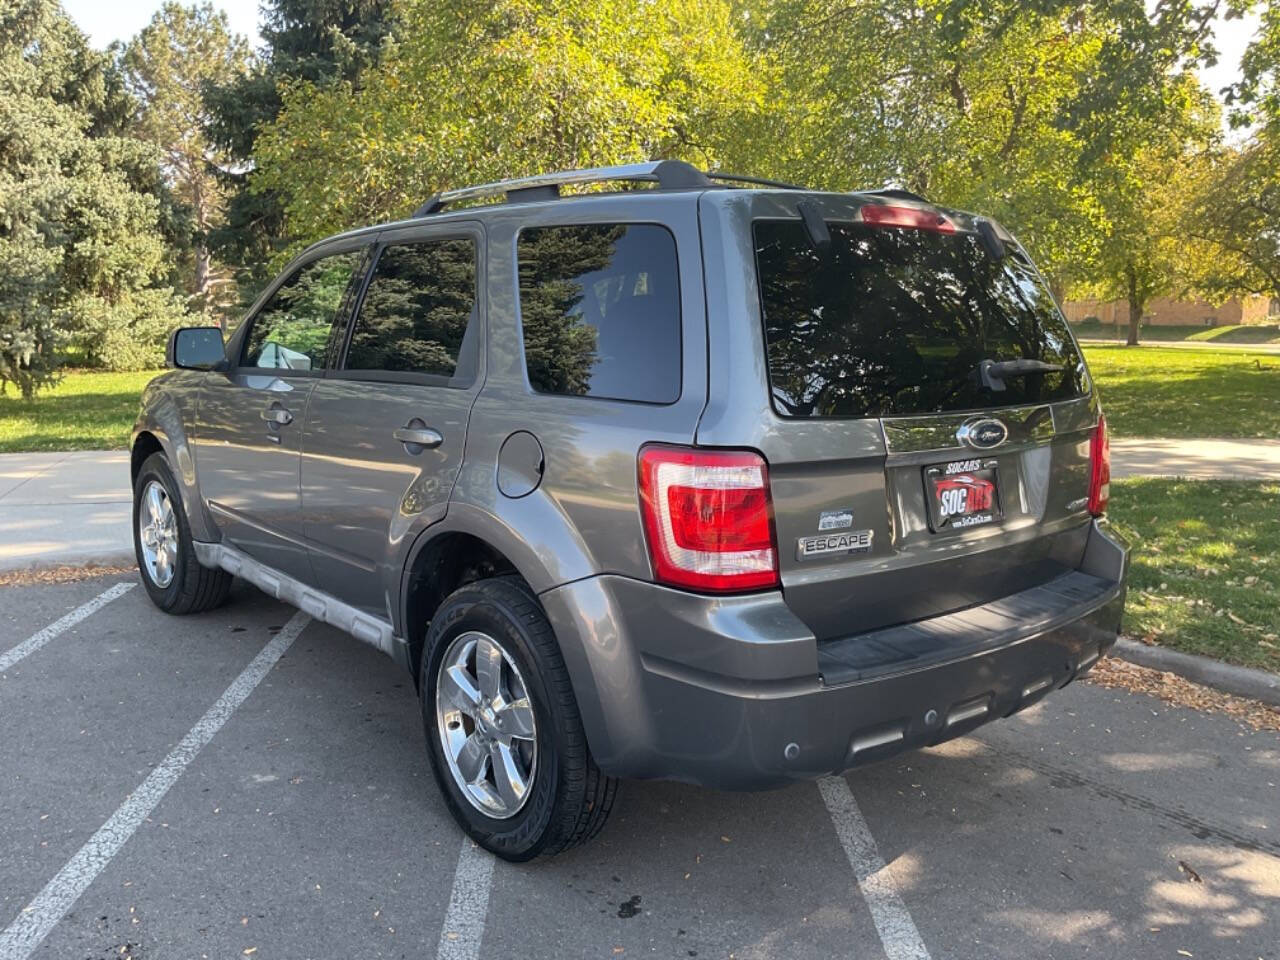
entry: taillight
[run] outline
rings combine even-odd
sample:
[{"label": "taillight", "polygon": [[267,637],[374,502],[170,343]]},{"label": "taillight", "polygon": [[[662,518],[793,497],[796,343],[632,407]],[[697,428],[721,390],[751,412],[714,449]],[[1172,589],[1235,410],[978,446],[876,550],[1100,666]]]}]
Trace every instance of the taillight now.
[{"label": "taillight", "polygon": [[1109,485],[1111,476],[1109,439],[1105,417],[1100,415],[1098,422],[1090,437],[1090,459],[1091,473],[1088,502],[1088,511],[1095,516],[1100,516],[1105,513],[1109,500]]},{"label": "taillight", "polygon": [[725,592],[777,587],[779,578],[766,462],[760,455],[748,452],[707,450],[664,446],[647,446],[639,454],[639,481],[642,513],[655,575],[660,582],[698,590]]},{"label": "taillight", "polygon": [[870,204],[861,207],[861,218],[863,222],[874,226],[893,227],[923,230],[949,234],[955,233],[955,225],[949,218],[934,210],[890,205]]}]

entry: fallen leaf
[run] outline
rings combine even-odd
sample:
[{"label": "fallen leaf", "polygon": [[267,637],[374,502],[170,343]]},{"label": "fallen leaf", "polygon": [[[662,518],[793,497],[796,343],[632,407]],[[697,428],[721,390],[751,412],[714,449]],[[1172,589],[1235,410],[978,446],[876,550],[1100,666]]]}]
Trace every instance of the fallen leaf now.
[{"label": "fallen leaf", "polygon": [[1183,860],[1178,860],[1178,867],[1186,874],[1190,882],[1203,883],[1202,877]]}]

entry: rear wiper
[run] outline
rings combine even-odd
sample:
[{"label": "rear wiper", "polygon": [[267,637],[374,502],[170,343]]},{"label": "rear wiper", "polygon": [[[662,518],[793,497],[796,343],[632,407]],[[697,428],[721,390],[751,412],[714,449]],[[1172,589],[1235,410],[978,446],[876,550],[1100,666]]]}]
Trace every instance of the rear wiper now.
[{"label": "rear wiper", "polygon": [[997,362],[987,359],[980,361],[976,373],[981,385],[993,391],[1002,391],[1006,389],[1005,378],[1054,372],[1058,372],[1064,369],[1061,364],[1051,364],[1040,360],[1023,358],[1021,359]]}]

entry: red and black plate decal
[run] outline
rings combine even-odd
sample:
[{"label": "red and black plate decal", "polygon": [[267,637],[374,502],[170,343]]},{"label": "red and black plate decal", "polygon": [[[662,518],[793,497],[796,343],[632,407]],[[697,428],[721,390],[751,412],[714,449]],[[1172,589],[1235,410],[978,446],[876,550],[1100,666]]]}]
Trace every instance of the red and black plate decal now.
[{"label": "red and black plate decal", "polygon": [[936,532],[962,529],[996,522],[1002,517],[996,460],[963,460],[927,467],[924,472],[926,498],[928,505],[931,529]]}]

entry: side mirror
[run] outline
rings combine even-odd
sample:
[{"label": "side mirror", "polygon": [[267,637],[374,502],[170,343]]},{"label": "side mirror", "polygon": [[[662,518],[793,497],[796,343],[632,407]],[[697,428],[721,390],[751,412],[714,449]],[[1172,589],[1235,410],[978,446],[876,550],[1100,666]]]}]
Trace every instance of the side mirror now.
[{"label": "side mirror", "polygon": [[171,334],[166,351],[166,361],[168,366],[180,369],[211,370],[218,369],[225,365],[225,350],[221,330],[213,327],[184,327],[176,330]]}]

